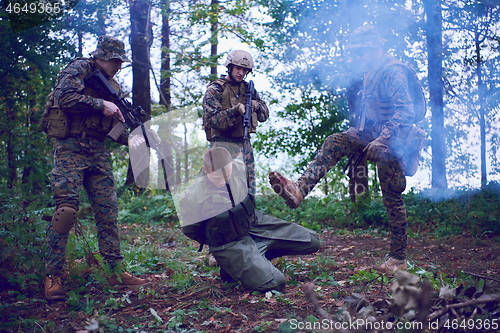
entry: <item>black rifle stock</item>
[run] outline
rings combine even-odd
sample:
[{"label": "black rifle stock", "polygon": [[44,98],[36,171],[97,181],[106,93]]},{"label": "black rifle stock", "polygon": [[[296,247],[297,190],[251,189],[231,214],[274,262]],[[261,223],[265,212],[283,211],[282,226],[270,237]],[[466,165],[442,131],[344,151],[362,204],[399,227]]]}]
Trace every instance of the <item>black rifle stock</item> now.
[{"label": "black rifle stock", "polygon": [[169,190],[167,178],[167,167],[171,170],[173,170],[172,166],[167,162],[162,153],[161,144],[156,140],[156,136],[152,134],[153,140],[150,140],[145,127],[139,117],[145,115],[145,112],[141,106],[139,106],[134,109],[131,103],[124,98],[120,97],[116,91],[104,76],[99,69],[97,69],[85,78],[85,84],[92,86],[107,95],[111,97],[112,101],[120,110],[125,120],[124,122],[120,122],[111,129],[107,136],[116,141],[122,133],[128,129],[133,130],[140,126],[147,148],[153,148],[157,153],[162,165],[166,189]]},{"label": "black rifle stock", "polygon": [[252,119],[252,99],[255,93],[254,83],[251,79],[248,83],[246,94],[245,109],[245,113],[243,119],[244,134],[243,139],[249,139],[249,132]]}]

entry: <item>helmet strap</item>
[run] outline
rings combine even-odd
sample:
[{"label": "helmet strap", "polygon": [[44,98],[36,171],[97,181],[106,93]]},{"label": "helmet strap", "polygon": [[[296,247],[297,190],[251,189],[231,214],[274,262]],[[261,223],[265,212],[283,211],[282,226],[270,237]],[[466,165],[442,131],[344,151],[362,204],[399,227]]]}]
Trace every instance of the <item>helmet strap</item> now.
[{"label": "helmet strap", "polygon": [[232,70],[234,65],[233,64],[229,64],[227,67],[227,69],[228,77],[229,77],[231,81],[235,82],[237,81],[233,78],[232,74]]}]

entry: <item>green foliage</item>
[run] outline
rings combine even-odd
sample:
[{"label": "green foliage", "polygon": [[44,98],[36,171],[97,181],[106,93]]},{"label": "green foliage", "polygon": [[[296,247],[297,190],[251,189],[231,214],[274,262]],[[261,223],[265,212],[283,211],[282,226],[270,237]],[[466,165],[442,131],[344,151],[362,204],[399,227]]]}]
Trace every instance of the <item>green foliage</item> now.
[{"label": "green foliage", "polygon": [[122,192],[119,198],[119,203],[120,209],[118,218],[120,222],[125,223],[150,224],[169,223],[176,224],[178,221],[172,197],[170,193],[163,190],[151,190],[135,193],[133,187]]},{"label": "green foliage", "polygon": [[0,283],[13,286],[22,293],[27,292],[31,293],[38,289],[38,285],[42,280],[44,269],[45,237],[45,230],[46,222],[39,220],[37,205],[30,202],[28,198],[17,196],[8,196],[14,192],[8,192],[0,195],[0,210],[2,213],[2,219],[0,223]]},{"label": "green foliage", "polygon": [[172,316],[168,321],[167,327],[170,329],[175,329],[177,330],[182,329],[183,326],[186,325],[186,322],[189,323],[189,318],[193,318],[197,317],[198,313],[197,311],[180,310],[176,310],[168,314]]},{"label": "green foliage", "polygon": [[[409,233],[413,235],[425,232],[430,232],[440,237],[469,233],[477,237],[500,234],[500,212],[498,208],[500,204],[500,184],[493,182],[481,189],[475,190],[462,190],[436,191],[428,190],[420,192],[411,191],[403,195],[408,216]],[[354,204],[349,198],[340,199],[334,194],[322,198],[312,197],[307,197],[296,210],[287,207],[283,199],[272,192],[257,198],[257,206],[267,214],[300,224],[318,231],[324,228],[343,229],[366,229],[386,231],[390,230],[387,214],[381,197],[358,197]]]},{"label": "green foliage", "polygon": [[313,91],[308,90],[302,92],[301,101],[287,105],[284,110],[278,112],[278,117],[285,121],[286,125],[280,128],[272,127],[265,131],[260,131],[256,134],[258,138],[254,143],[254,148],[267,156],[274,156],[280,153],[286,153],[290,156],[301,156],[301,161],[295,167],[295,171],[303,169],[312,158],[328,136],[333,133],[338,132],[345,128],[346,108],[342,99],[335,93],[328,91],[318,94]]},{"label": "green foliage", "polygon": [[405,197],[405,202],[407,207],[410,225],[420,232],[432,231],[438,237],[455,235],[465,233],[469,233],[477,237],[500,233],[500,212],[498,208],[500,204],[500,185],[496,182],[492,182],[481,189],[473,190],[468,189],[460,190],[454,190],[449,192],[428,190],[418,193],[410,192]]}]

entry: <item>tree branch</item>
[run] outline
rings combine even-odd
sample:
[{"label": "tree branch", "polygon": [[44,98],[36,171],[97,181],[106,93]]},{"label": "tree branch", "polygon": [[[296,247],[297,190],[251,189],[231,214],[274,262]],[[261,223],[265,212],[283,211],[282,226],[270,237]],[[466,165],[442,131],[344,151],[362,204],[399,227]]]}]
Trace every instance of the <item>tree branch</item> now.
[{"label": "tree branch", "polygon": [[500,302],[500,297],[491,297],[493,298],[485,299],[480,299],[470,300],[465,302],[448,305],[447,305],[441,309],[430,314],[427,318],[428,322],[438,318],[443,315],[451,309],[467,307],[472,305],[483,304],[491,302]]}]

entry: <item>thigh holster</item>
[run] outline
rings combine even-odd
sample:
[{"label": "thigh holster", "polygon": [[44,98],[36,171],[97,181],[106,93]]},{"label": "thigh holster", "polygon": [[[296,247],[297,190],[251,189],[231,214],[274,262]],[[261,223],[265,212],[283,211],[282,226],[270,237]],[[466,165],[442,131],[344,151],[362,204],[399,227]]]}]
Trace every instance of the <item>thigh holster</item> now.
[{"label": "thigh holster", "polygon": [[244,236],[247,235],[249,230],[256,220],[255,211],[255,202],[252,195],[248,194],[240,203],[231,209],[208,220],[205,225],[205,233],[206,243],[211,246],[220,246]]},{"label": "thigh holster", "polygon": [[63,206],[58,208],[55,213],[51,220],[52,225],[55,231],[63,234],[68,233],[77,221],[77,210],[72,207],[67,206]]}]

